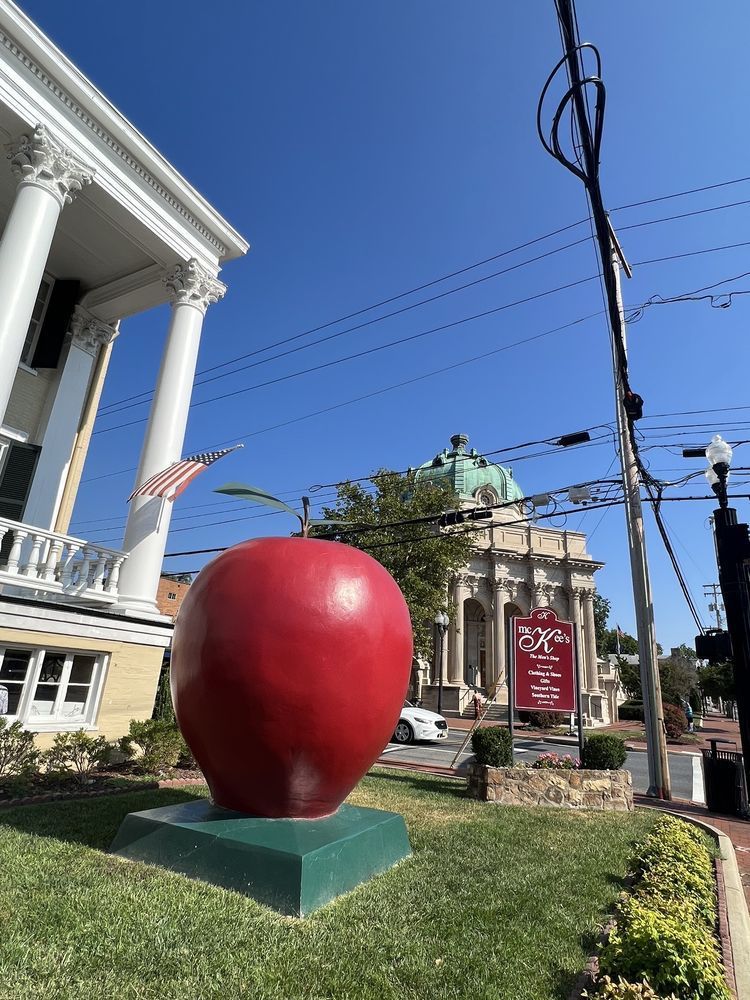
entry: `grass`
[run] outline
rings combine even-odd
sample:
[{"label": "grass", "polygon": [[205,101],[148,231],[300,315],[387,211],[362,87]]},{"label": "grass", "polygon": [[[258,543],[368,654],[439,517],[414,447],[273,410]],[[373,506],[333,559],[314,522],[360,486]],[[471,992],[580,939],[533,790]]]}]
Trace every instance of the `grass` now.
[{"label": "grass", "polygon": [[627,815],[497,807],[465,799],[461,783],[423,775],[381,771],[364,779],[349,801],[401,812],[407,821],[414,857],[302,921],[281,917],[244,897],[147,866],[124,862],[104,853],[125,813],[205,795],[202,789],[160,789],[103,799],[25,807],[0,814],[0,992],[1,1000],[152,1000],[392,1000],[549,1000],[566,997],[592,946],[598,924],[617,896],[634,840],[644,838],[655,819],[648,811]]}]

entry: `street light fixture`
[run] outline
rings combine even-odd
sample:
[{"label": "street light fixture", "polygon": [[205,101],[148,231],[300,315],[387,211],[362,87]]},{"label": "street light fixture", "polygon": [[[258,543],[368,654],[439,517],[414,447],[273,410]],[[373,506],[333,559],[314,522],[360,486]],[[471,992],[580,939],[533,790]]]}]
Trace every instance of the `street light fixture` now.
[{"label": "street light fixture", "polygon": [[445,611],[441,610],[436,615],[434,620],[439,636],[439,648],[437,669],[438,677],[438,701],[437,708],[438,714],[442,714],[443,673],[443,655],[445,636],[449,622],[449,618]]},{"label": "street light fixture", "polygon": [[719,435],[715,435],[705,450],[705,454],[710,466],[705,472],[706,478],[713,491],[717,496],[721,509],[726,509],[728,505],[727,492],[727,483],[733,451],[730,445]]}]

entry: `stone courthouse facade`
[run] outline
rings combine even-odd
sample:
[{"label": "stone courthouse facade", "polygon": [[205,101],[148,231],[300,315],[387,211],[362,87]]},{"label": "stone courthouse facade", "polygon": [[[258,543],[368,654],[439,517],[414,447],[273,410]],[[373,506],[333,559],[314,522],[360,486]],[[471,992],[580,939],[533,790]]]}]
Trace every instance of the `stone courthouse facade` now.
[{"label": "stone courthouse facade", "polygon": [[436,708],[439,674],[443,679],[442,708],[450,714],[465,712],[477,690],[485,693],[498,682],[497,703],[506,704],[510,641],[510,620],[516,615],[526,615],[535,607],[550,606],[560,618],[574,622],[578,631],[584,717],[592,724],[604,724],[616,717],[617,683],[609,664],[597,658],[593,601],[595,590],[594,574],[602,565],[587,552],[585,534],[534,524],[525,514],[522,503],[524,495],[509,469],[493,463],[473,449],[467,449],[469,438],[458,433],[451,438],[451,445],[415,471],[415,481],[449,483],[464,508],[507,504],[495,511],[485,530],[476,531],[471,561],[452,580],[448,594],[451,622],[441,651],[437,642],[433,662],[420,664],[418,693],[425,707]]}]

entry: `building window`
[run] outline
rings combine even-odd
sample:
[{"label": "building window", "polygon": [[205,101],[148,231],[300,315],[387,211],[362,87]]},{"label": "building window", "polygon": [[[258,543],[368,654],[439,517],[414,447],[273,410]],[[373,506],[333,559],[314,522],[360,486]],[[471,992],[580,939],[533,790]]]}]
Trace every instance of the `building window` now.
[{"label": "building window", "polygon": [[47,308],[51,295],[54,282],[52,278],[45,276],[40,285],[26,337],[21,357],[21,361],[28,366],[31,366]]},{"label": "building window", "polygon": [[177,596],[176,592],[168,592],[167,597],[168,600],[176,600]]},{"label": "building window", "polygon": [[104,676],[105,654],[15,647],[0,648],[0,711],[5,715],[21,721],[30,729],[80,728],[92,725]]}]

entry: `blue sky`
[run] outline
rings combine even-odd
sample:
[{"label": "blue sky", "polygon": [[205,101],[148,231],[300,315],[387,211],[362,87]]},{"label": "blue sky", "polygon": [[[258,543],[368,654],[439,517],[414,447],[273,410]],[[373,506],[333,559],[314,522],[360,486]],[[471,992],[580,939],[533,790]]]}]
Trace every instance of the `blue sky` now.
[{"label": "blue sky", "polygon": [[[535,134],[538,91],[561,52],[552,2],[410,0],[237,3],[166,5],[138,0],[107,6],[93,0],[26,0],[21,5],[111,100],[253,244],[249,256],[226,267],[227,298],[208,312],[199,365],[202,369],[336,319],[586,217],[582,185],[544,152]],[[291,499],[314,485],[364,475],[380,467],[403,468],[429,459],[459,430],[485,452],[613,421],[608,337],[602,317],[458,368],[458,362],[597,312],[602,306],[597,281],[590,282],[324,370],[194,407],[185,451],[245,437],[245,449],[204,474],[176,504],[169,552],[226,545],[257,534],[285,533],[294,527],[283,515],[263,516],[210,492],[227,478],[250,481]],[[601,49],[608,98],[601,172],[609,208],[749,175],[746,53],[750,11],[738,0],[715,9],[674,1],[607,4],[578,0],[581,33]],[[738,296],[729,310],[694,302],[651,307],[629,331],[632,384],[645,400],[644,446],[705,443],[714,429],[732,441],[748,437],[747,345],[750,297]],[[597,267],[591,240],[392,318],[195,389],[196,403],[448,323],[593,275]],[[750,240],[750,204],[629,230],[640,222],[750,199],[750,181],[612,214],[631,263]],[[144,423],[106,432],[106,427],[147,416],[145,405],[98,421],[72,531],[118,545],[135,467]],[[627,304],[689,291],[750,271],[750,246],[638,266],[624,290]],[[104,405],[153,386],[168,320],[167,308],[124,321],[103,399]],[[613,619],[630,632],[634,627],[623,511],[569,517],[568,526],[593,532],[589,550],[607,565],[598,575],[599,588],[613,603]],[[515,477],[528,494],[611,475],[617,466],[611,443],[512,461]],[[706,502],[664,504],[678,557],[707,619],[701,587],[716,576]],[[647,526],[659,639],[665,647],[692,640],[696,632],[649,516]],[[588,226],[579,227],[394,304],[404,306],[584,237]],[[644,452],[657,476],[673,480],[702,466],[660,446]],[[267,428],[445,366],[448,372],[285,427]],[[661,418],[655,414],[744,405],[746,410]],[[199,568],[201,556],[169,560],[171,570]],[[750,275],[721,286],[725,290],[750,289]],[[736,450],[735,465],[750,465],[750,445]],[[707,494],[700,481],[687,494]]]}]

